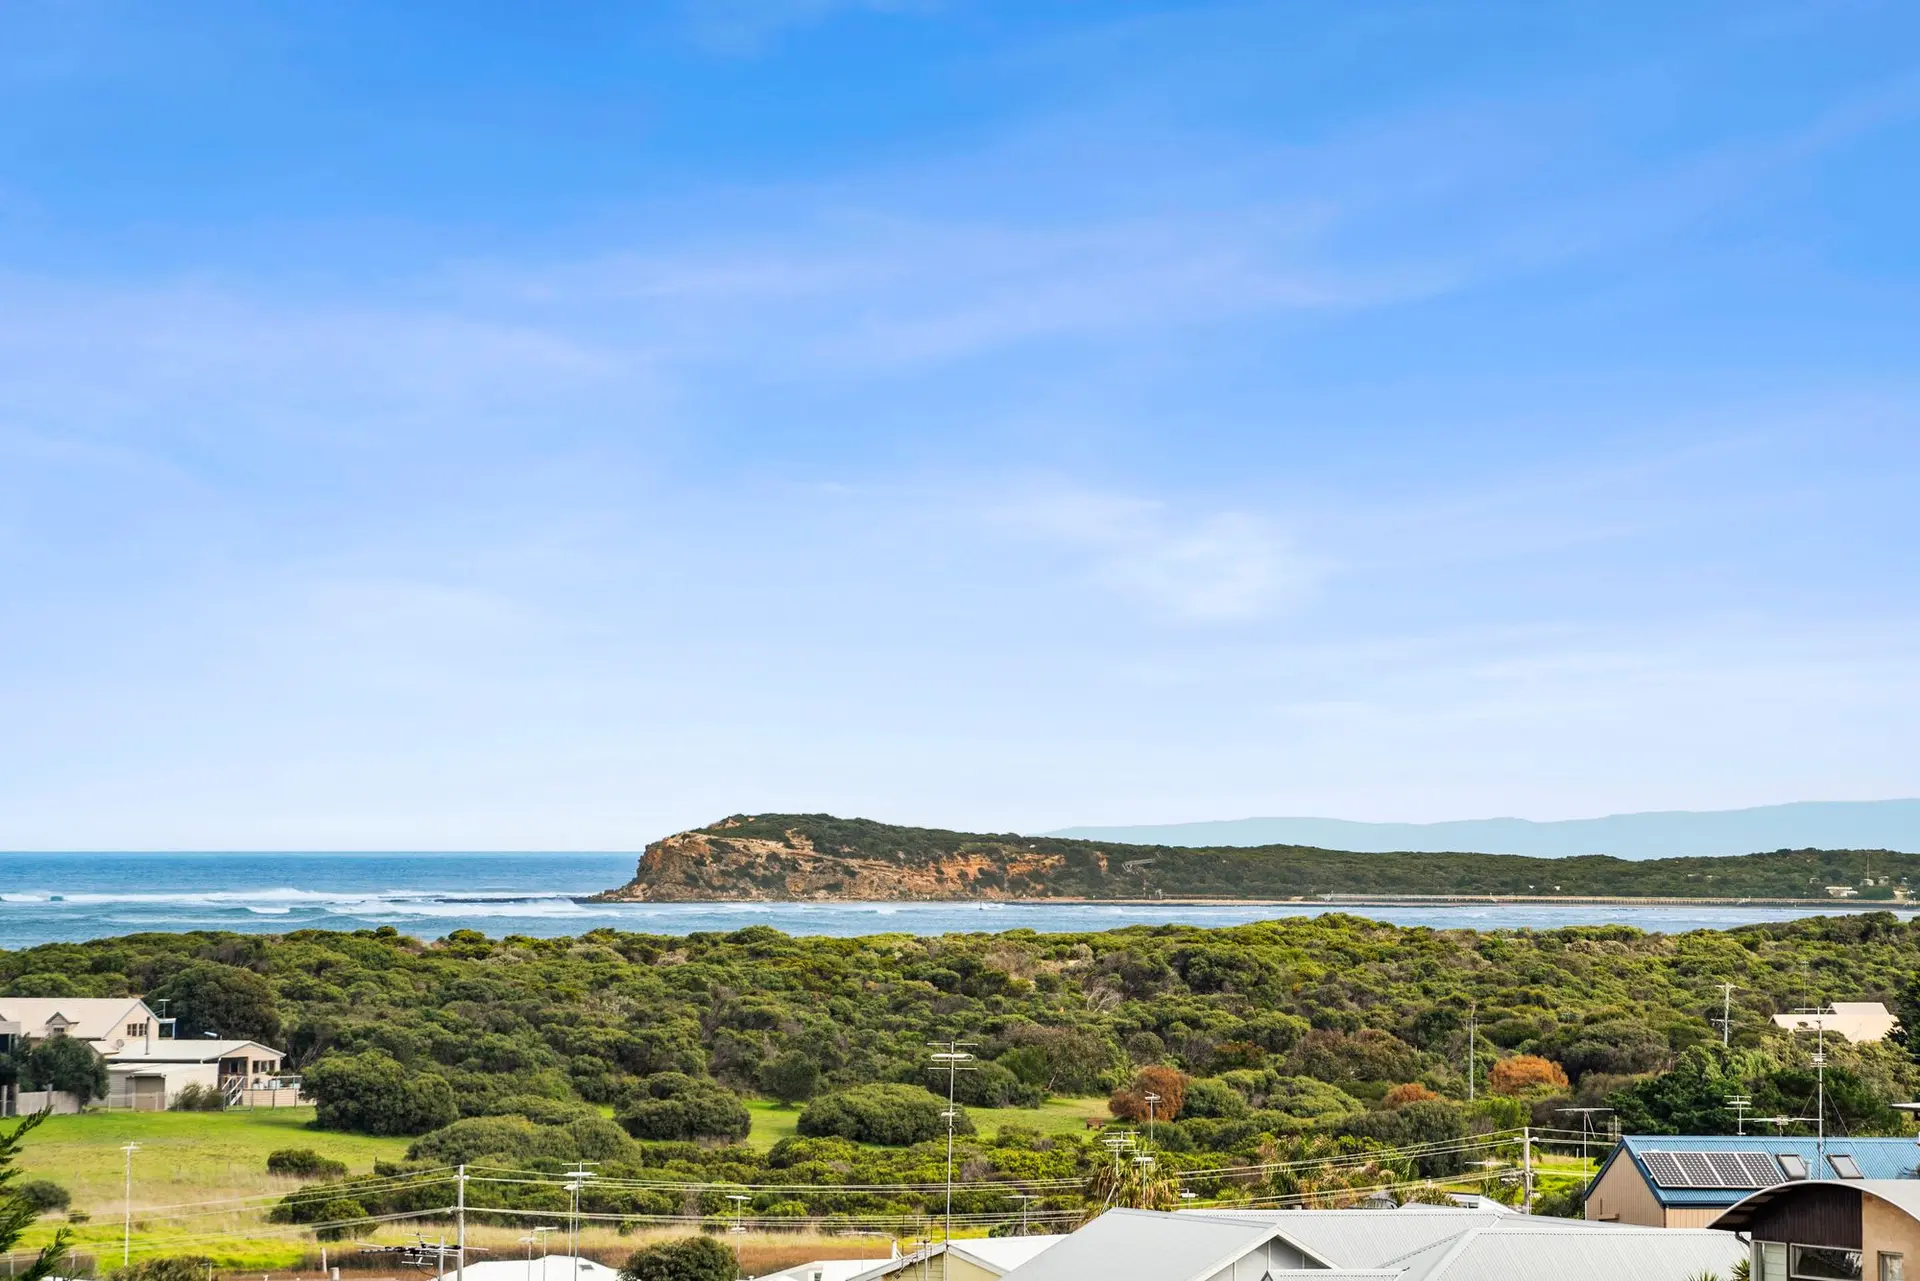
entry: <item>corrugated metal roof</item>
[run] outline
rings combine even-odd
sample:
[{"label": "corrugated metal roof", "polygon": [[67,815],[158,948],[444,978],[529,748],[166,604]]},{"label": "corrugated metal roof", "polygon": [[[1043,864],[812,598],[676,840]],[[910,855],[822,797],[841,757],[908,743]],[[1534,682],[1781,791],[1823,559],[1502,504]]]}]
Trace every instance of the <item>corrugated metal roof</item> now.
[{"label": "corrugated metal roof", "polygon": [[1725,1275],[1746,1253],[1746,1246],[1731,1233],[1700,1229],[1640,1229],[1609,1224],[1586,1224],[1582,1230],[1567,1231],[1524,1220],[1487,1223],[1469,1229],[1452,1242],[1438,1244],[1397,1263],[1405,1269],[1399,1281],[1514,1281],[1518,1278],[1551,1278],[1556,1281],[1692,1281],[1704,1272]]},{"label": "corrugated metal roof", "polygon": [[[1839,1178],[1830,1163],[1817,1161],[1818,1141],[1813,1137],[1624,1135],[1602,1169],[1626,1152],[1656,1198],[1662,1205],[1704,1207],[1731,1206],[1752,1193],[1753,1189],[1676,1188],[1660,1186],[1651,1175],[1643,1154],[1648,1151],[1758,1151],[1776,1155],[1792,1152],[1806,1161],[1811,1178]],[[1865,1179],[1911,1179],[1920,1165],[1920,1147],[1907,1138],[1827,1138],[1826,1153],[1852,1155]]]},{"label": "corrugated metal roof", "polygon": [[1271,1238],[1275,1228],[1262,1222],[1209,1216],[1115,1209],[1109,1211],[1028,1262],[1006,1274],[1005,1281],[1105,1281],[1122,1278],[1146,1281],[1201,1281]]},{"label": "corrugated metal roof", "polygon": [[1508,1215],[1456,1207],[1422,1206],[1388,1210],[1345,1209],[1341,1210],[1286,1209],[1282,1210],[1211,1210],[1190,1212],[1216,1217],[1233,1217],[1274,1225],[1285,1238],[1338,1266],[1363,1269],[1374,1268],[1438,1242],[1453,1239],[1477,1223]]}]

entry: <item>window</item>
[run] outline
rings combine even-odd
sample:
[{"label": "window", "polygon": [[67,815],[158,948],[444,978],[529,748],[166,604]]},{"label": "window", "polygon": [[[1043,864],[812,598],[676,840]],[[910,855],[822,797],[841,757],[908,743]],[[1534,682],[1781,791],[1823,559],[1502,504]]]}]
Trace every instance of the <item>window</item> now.
[{"label": "window", "polygon": [[1857,1250],[1835,1247],[1793,1245],[1791,1249],[1791,1277],[1796,1281],[1862,1281],[1862,1253]]},{"label": "window", "polygon": [[1800,1155],[1791,1153],[1783,1153],[1778,1156],[1779,1163],[1789,1180],[1805,1180],[1808,1176],[1808,1168],[1806,1162]]},{"label": "window", "polygon": [[1842,1153],[1829,1154],[1828,1160],[1838,1176],[1843,1179],[1858,1179],[1862,1177],[1862,1173],[1855,1159],[1850,1155]]},{"label": "window", "polygon": [[1878,1281],[1904,1281],[1903,1254],[1883,1252],[1878,1253]]},{"label": "window", "polygon": [[129,1023],[126,1027],[126,1035],[131,1038],[143,1038],[148,1034],[149,1024],[143,1021]]}]

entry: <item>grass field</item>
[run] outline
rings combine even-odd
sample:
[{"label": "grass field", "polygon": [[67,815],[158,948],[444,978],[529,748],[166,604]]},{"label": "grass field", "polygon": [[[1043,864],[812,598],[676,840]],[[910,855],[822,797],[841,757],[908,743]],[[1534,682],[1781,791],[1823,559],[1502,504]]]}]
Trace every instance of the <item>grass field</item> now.
[{"label": "grass field", "polygon": [[[304,1254],[305,1243],[245,1242],[237,1234],[257,1229],[263,1215],[252,1203],[233,1204],[236,1198],[279,1196],[300,1186],[298,1182],[266,1174],[266,1155],[279,1148],[308,1147],[346,1163],[355,1173],[368,1171],[376,1158],[398,1159],[409,1141],[311,1131],[312,1107],[218,1113],[178,1112],[153,1113],[99,1112],[49,1118],[28,1136],[20,1162],[25,1178],[48,1178],[68,1189],[74,1209],[90,1215],[91,1221],[75,1227],[78,1249],[118,1258],[122,1229],[126,1142],[140,1145],[133,1157],[132,1201],[136,1247],[162,1253],[205,1253],[233,1266],[275,1266]],[[26,1244],[39,1244],[57,1224],[57,1219],[42,1219]]]},{"label": "grass field", "polygon": [[[990,1135],[1003,1126],[1013,1125],[1034,1128],[1045,1134],[1055,1135],[1085,1132],[1087,1117],[1109,1118],[1106,1098],[1057,1098],[1037,1108],[968,1109],[980,1134]],[[762,1150],[796,1133],[800,1108],[786,1108],[767,1100],[748,1100],[747,1105],[753,1123],[747,1142]]]}]

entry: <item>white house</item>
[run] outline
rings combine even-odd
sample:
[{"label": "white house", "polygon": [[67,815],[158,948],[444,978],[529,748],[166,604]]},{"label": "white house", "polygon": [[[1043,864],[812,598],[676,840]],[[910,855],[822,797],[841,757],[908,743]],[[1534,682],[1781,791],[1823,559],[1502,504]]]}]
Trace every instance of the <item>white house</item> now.
[{"label": "white house", "polygon": [[1771,1016],[1775,1026],[1790,1031],[1812,1031],[1823,1028],[1830,1033],[1835,1033],[1854,1043],[1882,1040],[1900,1025],[1898,1018],[1881,1002],[1834,1002],[1825,1010],[1804,1010]]},{"label": "white house", "polygon": [[283,1053],[256,1041],[203,1039],[170,1039],[130,1046],[106,1056],[109,1078],[108,1106],[142,1110],[165,1110],[188,1084],[219,1091],[229,1102],[288,1106],[297,1101],[298,1083],[282,1076]]},{"label": "white house", "polygon": [[1461,1208],[1420,1206],[1395,1209],[1158,1212],[1114,1209],[1004,1276],[1006,1281],[1341,1281],[1515,1281],[1519,1278],[1552,1278],[1557,1281],[1691,1281],[1704,1272],[1726,1275],[1747,1251],[1731,1234],[1705,1230],[1639,1228]]},{"label": "white house", "polygon": [[88,1042],[105,1057],[133,1043],[144,1044],[173,1037],[174,1020],[157,1017],[142,998],[36,998],[0,997],[0,1032],[29,1047],[52,1037],[70,1037]]}]

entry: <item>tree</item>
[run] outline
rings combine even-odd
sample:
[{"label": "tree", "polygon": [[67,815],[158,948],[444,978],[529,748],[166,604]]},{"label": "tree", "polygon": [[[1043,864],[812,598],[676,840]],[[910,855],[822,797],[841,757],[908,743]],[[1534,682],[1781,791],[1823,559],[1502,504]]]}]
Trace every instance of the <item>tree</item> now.
[{"label": "tree", "polygon": [[[946,1134],[946,1100],[918,1086],[899,1084],[872,1084],[817,1097],[802,1112],[797,1123],[798,1134],[809,1137],[837,1136],[859,1142],[908,1147]],[[956,1108],[955,1133],[972,1134],[975,1126],[964,1108]]]},{"label": "tree", "polygon": [[225,1039],[247,1039],[269,1044],[279,1035],[281,1023],[272,988],[265,978],[251,970],[211,961],[199,961],[188,965],[150,995],[150,1000],[167,999],[170,1013],[177,1019],[175,1035],[181,1038],[197,1038],[209,1035]]},{"label": "tree", "polygon": [[1421,1083],[1413,1082],[1394,1086],[1382,1097],[1382,1107],[1390,1109],[1401,1107],[1411,1103],[1429,1101],[1440,1097],[1437,1093]]},{"label": "tree", "polygon": [[377,1049],[356,1055],[328,1054],[308,1068],[304,1075],[304,1091],[316,1101],[316,1127],[379,1135],[420,1135],[453,1122],[459,1114],[452,1089],[443,1077],[410,1069]]},{"label": "tree", "polygon": [[618,1272],[620,1281],[736,1281],[740,1272],[739,1261],[732,1250],[712,1237],[696,1236],[643,1248],[632,1253]]},{"label": "tree", "polygon": [[1128,1086],[1114,1092],[1109,1101],[1109,1109],[1116,1118],[1144,1122],[1150,1117],[1150,1106],[1146,1096],[1150,1093],[1156,1096],[1151,1105],[1151,1118],[1160,1121],[1170,1121],[1180,1115],[1189,1081],[1187,1074],[1174,1068],[1156,1065],[1143,1068],[1136,1072]]},{"label": "tree", "polygon": [[68,1036],[52,1036],[28,1050],[22,1075],[25,1088],[32,1090],[52,1090],[70,1093],[83,1103],[106,1096],[108,1085],[108,1071],[104,1059],[86,1042]]},{"label": "tree", "polygon": [[645,1096],[621,1109],[615,1119],[634,1138],[664,1141],[688,1140],[704,1138],[737,1139],[747,1137],[752,1120],[742,1101],[729,1090],[715,1082],[693,1078],[677,1072],[658,1073],[644,1080]]},{"label": "tree", "polygon": [[759,1073],[759,1084],[762,1091],[788,1107],[811,1098],[818,1088],[820,1073],[818,1064],[801,1052],[789,1050],[763,1063]]},{"label": "tree", "polygon": [[1560,1065],[1540,1056],[1522,1054],[1499,1060],[1488,1072],[1488,1086],[1495,1094],[1514,1096],[1537,1092],[1566,1091],[1569,1086],[1567,1075]]},{"label": "tree", "polygon": [[[16,1163],[26,1135],[49,1115],[43,1111],[22,1119],[9,1130],[0,1130],[0,1254],[8,1253],[42,1212],[36,1198],[27,1194],[28,1186],[15,1183],[21,1172]],[[54,1275],[65,1255],[70,1239],[69,1231],[62,1227],[29,1265],[16,1274],[16,1281],[40,1281]]]}]

